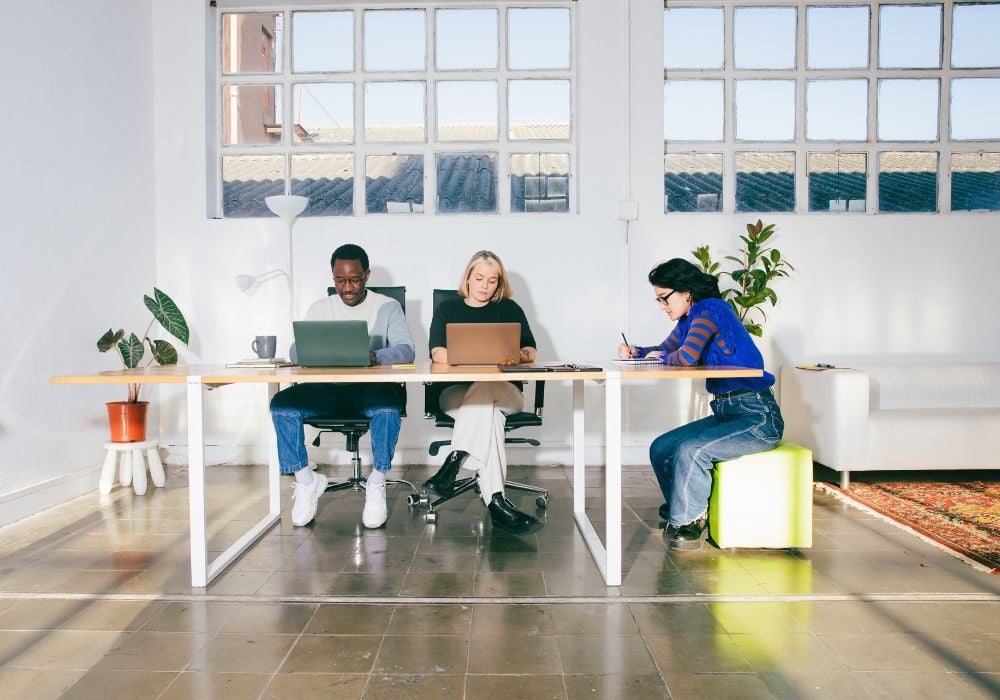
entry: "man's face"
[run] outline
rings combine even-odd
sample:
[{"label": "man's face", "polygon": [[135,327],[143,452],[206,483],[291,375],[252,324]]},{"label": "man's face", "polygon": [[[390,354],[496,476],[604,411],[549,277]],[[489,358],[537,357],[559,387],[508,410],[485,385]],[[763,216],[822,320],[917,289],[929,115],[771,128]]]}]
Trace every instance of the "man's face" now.
[{"label": "man's face", "polygon": [[360,260],[348,260],[336,259],[332,269],[333,281],[338,294],[346,306],[355,306],[363,301],[366,295],[366,285],[369,275],[369,271],[363,271]]}]

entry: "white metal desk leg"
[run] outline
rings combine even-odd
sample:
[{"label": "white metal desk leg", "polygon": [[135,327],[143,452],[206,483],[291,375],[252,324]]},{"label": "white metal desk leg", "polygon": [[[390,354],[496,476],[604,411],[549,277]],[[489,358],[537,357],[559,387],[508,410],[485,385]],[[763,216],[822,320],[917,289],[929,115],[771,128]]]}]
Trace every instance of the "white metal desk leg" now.
[{"label": "white metal desk leg", "polygon": [[573,484],[574,503],[573,508],[575,513],[585,513],[585,427],[584,382],[575,380],[572,384],[573,396]]},{"label": "white metal desk leg", "polygon": [[621,463],[621,381],[619,372],[610,372],[606,374],[605,396],[606,454],[605,492],[606,508],[606,536],[605,540],[607,553],[606,582],[607,586],[617,586],[621,584],[622,574],[622,545],[621,526],[622,522]]},{"label": "white metal desk leg", "polygon": [[207,571],[208,567],[207,552],[204,451],[203,428],[203,386],[200,376],[188,376],[187,384],[188,461],[190,537],[192,586],[202,588],[207,585]]},{"label": "white metal desk leg", "polygon": [[[269,457],[268,472],[269,494],[269,514],[274,515],[279,515],[281,510],[280,479],[280,470],[277,451],[276,435],[272,421],[268,420],[269,428]],[[280,383],[268,383],[267,402],[268,408],[273,397],[280,389]]]}]

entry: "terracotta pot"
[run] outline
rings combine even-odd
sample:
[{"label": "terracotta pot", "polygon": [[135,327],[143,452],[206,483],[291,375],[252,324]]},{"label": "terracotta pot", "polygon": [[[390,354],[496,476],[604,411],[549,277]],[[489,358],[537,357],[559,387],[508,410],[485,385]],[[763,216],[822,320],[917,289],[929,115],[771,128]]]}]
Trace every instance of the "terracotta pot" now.
[{"label": "terracotta pot", "polygon": [[110,402],[106,404],[107,408],[112,442],[140,442],[146,440],[146,418],[148,406],[148,402],[131,403],[127,402]]}]

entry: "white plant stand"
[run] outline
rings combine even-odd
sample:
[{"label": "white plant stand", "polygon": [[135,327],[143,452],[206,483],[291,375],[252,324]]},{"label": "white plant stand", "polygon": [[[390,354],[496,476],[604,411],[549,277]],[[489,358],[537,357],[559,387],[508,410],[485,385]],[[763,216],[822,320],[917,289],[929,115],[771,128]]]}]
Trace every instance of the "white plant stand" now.
[{"label": "white plant stand", "polygon": [[144,495],[147,489],[146,462],[148,460],[150,476],[154,485],[162,488],[165,484],[165,475],[158,451],[158,443],[155,439],[146,441],[125,443],[105,442],[106,453],[99,484],[99,493],[104,494],[110,493],[115,480],[117,462],[118,479],[122,486],[132,485],[137,495]]}]

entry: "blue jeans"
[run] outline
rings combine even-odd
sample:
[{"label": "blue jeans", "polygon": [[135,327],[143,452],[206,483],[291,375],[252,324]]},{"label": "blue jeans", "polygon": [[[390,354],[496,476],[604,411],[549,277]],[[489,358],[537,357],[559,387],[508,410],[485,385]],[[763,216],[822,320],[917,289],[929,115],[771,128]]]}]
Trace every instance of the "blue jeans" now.
[{"label": "blue jeans", "polygon": [[723,394],[711,401],[713,415],[693,422],[659,436],[650,446],[650,461],[664,497],[669,506],[668,524],[678,526],[690,523],[706,511],[711,491],[713,462],[728,460],[774,448],[781,440],[785,424],[771,391],[756,393],[749,392],[733,396]]},{"label": "blue jeans", "polygon": [[403,393],[401,387],[395,384],[357,384],[301,383],[279,391],[271,400],[270,407],[277,440],[279,465],[282,474],[292,474],[308,466],[303,423],[307,418],[328,414],[348,416],[363,415],[369,418],[374,468],[386,473],[390,468],[400,428]]}]

